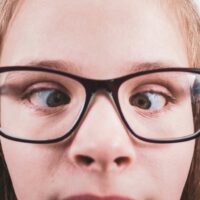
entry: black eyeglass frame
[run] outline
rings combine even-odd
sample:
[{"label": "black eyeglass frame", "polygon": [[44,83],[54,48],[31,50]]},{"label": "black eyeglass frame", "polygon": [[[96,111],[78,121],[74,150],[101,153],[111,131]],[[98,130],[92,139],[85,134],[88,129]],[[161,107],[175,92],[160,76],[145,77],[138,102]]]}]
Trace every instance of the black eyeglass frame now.
[{"label": "black eyeglass frame", "polygon": [[[3,137],[14,141],[27,143],[44,144],[56,143],[68,138],[79,125],[83,117],[87,110],[89,104],[92,98],[95,93],[101,90],[105,91],[111,95],[113,99],[120,116],[123,122],[132,135],[138,139],[146,142],[153,143],[176,143],[188,141],[196,138],[200,136],[200,130],[199,130],[191,135],[183,137],[172,139],[153,139],[145,138],[137,134],[132,130],[124,116],[119,103],[118,94],[119,89],[122,83],[132,78],[148,74],[156,73],[169,72],[187,72],[200,75],[200,68],[182,68],[178,67],[166,68],[161,68],[142,71],[130,74],[120,77],[112,79],[103,80],[91,79],[86,78],[76,75],[65,72],[38,66],[6,66],[4,67],[0,67],[0,74],[5,72],[16,71],[29,71],[46,72],[55,74],[67,77],[75,80],[79,82],[85,89],[86,95],[85,103],[79,117],[72,128],[66,133],[62,136],[58,138],[54,139],[42,140],[31,140],[13,137],[8,135],[4,133],[0,130],[0,135]],[[0,88],[0,95],[1,93],[1,86]]]}]

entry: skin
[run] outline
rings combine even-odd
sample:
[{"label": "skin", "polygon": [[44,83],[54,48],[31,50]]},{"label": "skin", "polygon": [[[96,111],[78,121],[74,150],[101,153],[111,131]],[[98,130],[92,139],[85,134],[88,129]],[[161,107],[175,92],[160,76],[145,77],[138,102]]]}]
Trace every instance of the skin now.
[{"label": "skin", "polygon": [[[57,199],[61,200],[72,195],[90,194],[102,197],[115,195],[132,198],[138,200],[168,200],[170,195],[171,200],[179,200],[188,175],[194,148],[194,141],[174,144],[152,144],[143,142],[131,136],[123,124],[112,103],[104,93],[98,93],[89,111],[71,139],[55,144],[44,145],[20,143],[1,138],[1,143],[16,194],[19,200]],[[7,31],[1,57],[1,65],[25,65],[36,60],[62,60],[68,63],[75,63],[65,69],[71,72],[89,78],[97,79],[113,78],[127,74],[135,70],[135,63],[160,62],[170,66],[188,67],[187,56],[183,39],[176,21],[169,18],[169,11],[161,6],[157,1],[135,0],[116,1],[83,0],[78,1],[68,0],[57,1],[53,0],[25,0],[20,3]],[[86,157],[92,158],[94,162],[87,164]],[[120,163],[116,162],[118,158],[122,159]]]}]

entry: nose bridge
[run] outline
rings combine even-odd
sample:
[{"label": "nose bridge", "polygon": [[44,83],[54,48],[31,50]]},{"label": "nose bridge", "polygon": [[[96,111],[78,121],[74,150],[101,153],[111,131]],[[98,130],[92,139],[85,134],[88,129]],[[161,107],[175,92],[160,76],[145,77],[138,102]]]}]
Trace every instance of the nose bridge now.
[{"label": "nose bridge", "polygon": [[[94,92],[86,114],[84,118],[81,126],[83,127],[87,126],[91,128],[86,132],[90,135],[90,131],[97,133],[92,135],[93,137],[97,136],[98,132],[106,141],[106,137],[110,137],[114,134],[115,139],[117,138],[116,137],[121,135],[123,136],[127,136],[127,130],[122,121],[114,101],[112,97],[111,91],[110,91],[105,88],[100,88]],[[96,126],[92,126],[89,124],[96,124]],[[117,132],[121,132],[118,135]],[[105,137],[102,136],[104,135]]]},{"label": "nose bridge", "polygon": [[[107,122],[112,121],[120,126],[122,126],[122,122],[119,114],[114,102],[111,91],[110,91],[106,89],[101,89],[96,91],[93,93],[93,97],[90,104],[89,109],[90,114],[88,115],[94,115],[97,117],[102,119],[102,122],[106,122],[105,123],[106,126]],[[115,127],[110,126],[110,123],[108,123],[110,128],[111,127],[113,128]],[[94,116],[93,119],[95,119]],[[107,118],[107,121],[106,120]]]},{"label": "nose bridge", "polygon": [[[93,117],[93,120],[99,118],[99,119],[102,123],[105,122],[105,126],[107,122],[111,122],[113,119],[113,122],[118,124],[120,126],[126,129],[117,108],[113,95],[112,82],[108,81],[98,81],[93,85],[92,96],[89,105],[87,109],[87,114],[85,115],[96,115],[96,117]],[[108,123],[110,128],[111,127],[113,128],[110,123]],[[97,111],[97,113],[94,112]],[[104,120],[107,119],[107,121]]]}]

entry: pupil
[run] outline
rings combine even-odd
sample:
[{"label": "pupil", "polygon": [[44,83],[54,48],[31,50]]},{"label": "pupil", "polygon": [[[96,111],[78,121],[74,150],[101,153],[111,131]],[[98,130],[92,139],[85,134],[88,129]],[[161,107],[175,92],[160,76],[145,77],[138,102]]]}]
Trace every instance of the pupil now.
[{"label": "pupil", "polygon": [[149,109],[151,107],[151,103],[146,95],[142,94],[138,94],[136,95],[131,97],[130,100],[130,104],[134,106],[136,106],[143,109]]},{"label": "pupil", "polygon": [[54,107],[67,104],[70,102],[70,97],[61,92],[54,90],[50,93],[50,94],[47,99],[47,105],[50,107]]}]

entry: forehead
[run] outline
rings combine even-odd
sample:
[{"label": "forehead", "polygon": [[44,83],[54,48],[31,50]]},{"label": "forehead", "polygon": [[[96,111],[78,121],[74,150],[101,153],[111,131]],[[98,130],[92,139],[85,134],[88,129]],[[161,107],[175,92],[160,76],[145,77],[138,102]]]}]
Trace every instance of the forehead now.
[{"label": "forehead", "polygon": [[81,0],[77,1],[71,0],[22,0],[19,4],[18,8],[6,34],[4,46],[1,60],[4,65],[26,64],[26,62],[34,60],[64,60],[67,62],[73,62],[80,66],[84,66],[86,70],[94,70],[100,74],[107,68],[118,69],[122,66],[131,66],[133,61],[135,63],[142,62],[155,62],[160,60],[165,62],[174,63],[174,65],[186,65],[185,47],[175,19],[169,17],[169,13],[161,4],[159,0]]}]

